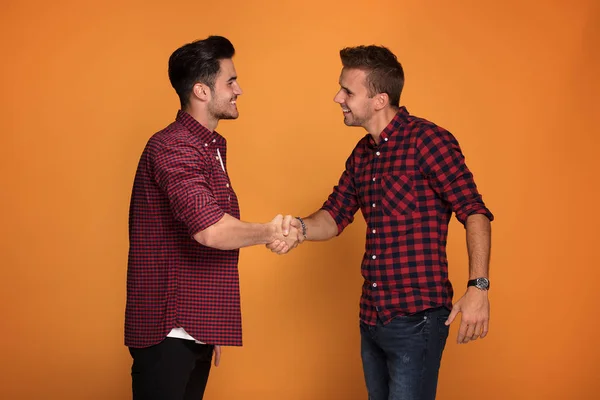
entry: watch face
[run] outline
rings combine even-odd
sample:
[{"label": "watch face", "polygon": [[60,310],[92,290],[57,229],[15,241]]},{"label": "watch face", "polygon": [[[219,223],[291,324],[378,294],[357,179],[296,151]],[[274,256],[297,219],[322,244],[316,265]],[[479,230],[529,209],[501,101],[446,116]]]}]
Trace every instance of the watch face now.
[{"label": "watch face", "polygon": [[489,286],[489,280],[486,278],[479,278],[478,277],[476,286],[479,288],[483,289],[487,289]]}]

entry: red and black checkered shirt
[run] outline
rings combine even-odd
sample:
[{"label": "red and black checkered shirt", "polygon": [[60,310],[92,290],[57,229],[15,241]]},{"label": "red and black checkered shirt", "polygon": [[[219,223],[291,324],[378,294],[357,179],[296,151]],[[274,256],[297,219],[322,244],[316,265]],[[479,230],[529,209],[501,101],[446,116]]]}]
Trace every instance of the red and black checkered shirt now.
[{"label": "red and black checkered shirt", "polygon": [[129,219],[129,233],[130,243],[127,280],[127,301],[125,317],[125,345],[137,348],[151,346],[164,340],[173,327],[182,327],[195,339],[210,345],[242,345],[238,265],[239,250],[224,251],[203,246],[193,239],[193,235],[219,221],[225,213],[239,219],[239,205],[226,171],[226,140],[216,132],[211,132],[186,113],[179,110],[175,122],[151,137],[141,157],[133,186]]},{"label": "red and black checkered shirt", "polygon": [[333,192],[323,206],[336,221],[339,233],[352,222],[356,211],[360,208],[367,224],[366,245],[361,268],[364,281],[360,305],[360,320],[374,326],[378,317],[386,324],[398,315],[408,315],[430,308],[444,306],[451,309],[453,292],[448,276],[446,245],[449,220],[453,211],[463,225],[470,214],[485,214],[491,221],[494,217],[484,204],[456,140],[449,132],[426,120],[411,116],[403,106],[381,134],[378,146],[369,133],[359,142],[346,162],[346,168]]}]

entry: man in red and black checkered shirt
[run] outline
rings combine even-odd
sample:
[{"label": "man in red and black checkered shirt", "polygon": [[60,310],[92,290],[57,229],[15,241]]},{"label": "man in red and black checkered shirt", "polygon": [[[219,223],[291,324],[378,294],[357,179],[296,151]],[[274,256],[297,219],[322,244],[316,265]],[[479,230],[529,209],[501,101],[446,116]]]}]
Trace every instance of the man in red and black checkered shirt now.
[{"label": "man in red and black checkered shirt", "polygon": [[[457,343],[466,343],[486,336],[488,330],[489,306],[487,291],[489,287],[488,272],[492,215],[483,202],[455,138],[446,130],[424,119],[410,115],[399,103],[404,81],[403,70],[395,55],[386,48],[377,46],[360,46],[340,51],[343,67],[339,82],[341,88],[333,100],[341,105],[345,125],[365,128],[368,134],[359,141],[346,163],[346,167],[337,185],[321,209],[307,218],[294,220],[292,226],[302,227],[307,240],[326,240],[340,234],[360,208],[367,224],[365,251],[361,267],[364,280],[360,305],[361,352],[365,378],[370,400],[429,400],[435,398],[440,363],[450,324],[458,313],[462,313]],[[453,288],[448,278],[446,247],[448,225],[452,212],[466,228],[470,278],[465,295],[452,305]],[[278,252],[278,242],[266,247]]]},{"label": "man in red and black checkered shirt", "polygon": [[129,230],[130,243],[127,280],[127,300],[125,320],[125,343],[133,357],[132,374],[133,400],[197,400],[203,397],[214,350],[216,366],[219,362],[221,345],[242,346],[242,337],[238,267],[239,248],[278,241],[285,252],[297,245],[302,238],[294,227],[282,232],[282,225],[288,225],[292,217],[279,215],[269,223],[263,224],[240,222],[238,201],[226,170],[226,139],[215,131],[219,120],[238,118],[236,100],[242,93],[233,63],[234,47],[225,37],[212,36],[206,39],[187,44],[176,50],[169,59],[169,78],[180,99],[181,107],[173,123],[151,137],[140,159],[134,182],[130,207]]}]

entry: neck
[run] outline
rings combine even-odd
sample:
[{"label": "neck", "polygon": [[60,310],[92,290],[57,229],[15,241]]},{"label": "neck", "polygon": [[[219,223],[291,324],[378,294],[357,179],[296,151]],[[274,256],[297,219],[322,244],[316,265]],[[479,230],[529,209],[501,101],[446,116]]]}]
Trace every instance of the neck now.
[{"label": "neck", "polygon": [[398,107],[392,107],[390,106],[376,113],[365,128],[367,131],[373,138],[377,144],[379,144],[381,132],[387,127],[397,113],[399,109]]},{"label": "neck", "polygon": [[211,132],[214,132],[218,124],[219,120],[211,116],[206,109],[197,109],[193,107],[188,106],[182,110],[184,111],[194,118],[194,119]]}]

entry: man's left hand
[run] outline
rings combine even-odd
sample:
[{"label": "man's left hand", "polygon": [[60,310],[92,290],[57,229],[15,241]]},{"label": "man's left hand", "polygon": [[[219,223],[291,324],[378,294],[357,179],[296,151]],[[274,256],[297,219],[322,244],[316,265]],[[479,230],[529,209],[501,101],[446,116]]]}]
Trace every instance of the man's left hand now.
[{"label": "man's left hand", "polygon": [[454,304],[451,312],[445,324],[450,325],[459,313],[462,313],[461,322],[459,329],[457,340],[457,344],[464,344],[486,336],[488,332],[490,308],[488,297],[488,292],[474,287],[469,287],[464,295]]},{"label": "man's left hand", "polygon": [[215,367],[218,367],[220,362],[221,354],[221,346],[217,345],[214,345],[214,350],[213,348],[214,356],[214,363]]}]

